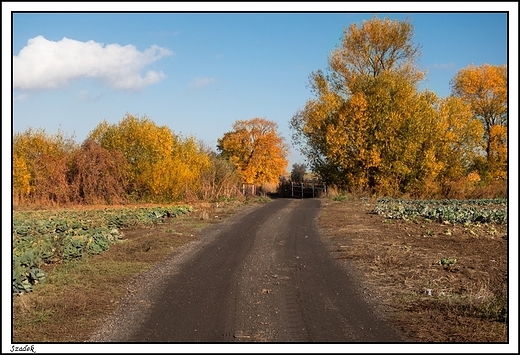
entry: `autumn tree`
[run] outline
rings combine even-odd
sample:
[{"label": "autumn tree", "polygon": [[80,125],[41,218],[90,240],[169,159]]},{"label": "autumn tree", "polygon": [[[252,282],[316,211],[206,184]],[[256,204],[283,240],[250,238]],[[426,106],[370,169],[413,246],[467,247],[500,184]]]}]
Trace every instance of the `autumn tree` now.
[{"label": "autumn tree", "polygon": [[209,156],[201,143],[197,141],[194,137],[183,137],[177,135],[175,143],[172,152],[170,161],[175,164],[170,170],[165,171],[171,183],[167,189],[172,197],[184,199],[195,199],[202,198],[201,192],[202,186],[202,180],[206,171],[211,168],[211,160]]},{"label": "autumn tree", "polygon": [[127,114],[118,124],[112,125],[105,121],[101,123],[88,136],[106,150],[120,152],[125,159],[125,163],[121,166],[124,174],[128,179],[126,186],[130,195],[134,195],[139,199],[145,198],[169,200],[184,198],[188,195],[196,195],[200,186],[200,178],[204,170],[208,168],[210,163],[207,155],[195,139],[191,137],[186,138],[176,135],[166,126],[159,126],[146,116],[140,118]]},{"label": "autumn tree", "polygon": [[210,167],[203,173],[201,183],[201,196],[203,200],[211,200],[223,198],[229,198],[237,196],[240,191],[238,187],[241,181],[241,179],[234,164],[215,152],[208,150],[208,155],[210,159]]},{"label": "autumn tree", "polygon": [[173,148],[173,143],[174,137],[167,126],[158,127],[153,121],[146,117],[139,118],[128,114],[116,125],[112,125],[105,121],[101,122],[90,134],[88,138],[92,139],[105,149],[112,151],[119,151],[125,158],[126,165],[121,166],[129,180],[127,185],[131,191],[141,196],[148,193],[153,193],[150,177],[153,168],[160,164],[170,155]]},{"label": "autumn tree", "polygon": [[244,183],[259,185],[266,183],[278,183],[279,178],[286,170],[288,163],[287,159],[288,153],[288,147],[285,142],[283,137],[278,133],[278,127],[276,123],[262,118],[256,118],[249,120],[238,120],[233,125],[233,130],[224,134],[222,138],[218,139],[217,149],[223,157],[229,159],[236,167]]},{"label": "autumn tree", "polygon": [[13,151],[12,164],[12,192],[13,202],[15,205],[27,200],[28,197],[34,186],[32,186],[32,180],[31,167],[25,156],[19,152]]},{"label": "autumn tree", "polygon": [[473,164],[480,154],[480,150],[484,129],[481,121],[474,117],[470,107],[459,98],[451,96],[437,100],[434,104],[437,114],[436,120],[427,127],[431,135],[431,140],[434,144],[432,152],[433,156],[428,161],[436,167],[425,179],[425,189],[435,197],[440,196],[452,198],[458,198],[465,197],[476,181],[476,173]]},{"label": "autumn tree", "polygon": [[46,204],[64,204],[70,202],[70,193],[68,183],[66,178],[71,155],[77,147],[72,137],[66,137],[61,131],[55,134],[47,134],[44,129],[34,129],[30,128],[23,132],[14,134],[13,139],[13,197],[19,203],[28,202]]},{"label": "autumn tree", "polygon": [[505,179],[507,168],[507,141],[508,111],[507,98],[508,94],[507,83],[507,65],[501,65],[498,66],[485,64],[480,66],[471,65],[459,71],[451,81],[452,93],[470,106],[474,117],[482,121],[484,128],[484,141],[483,146],[486,156],[486,166],[483,170],[488,170],[492,178]]},{"label": "autumn tree", "polygon": [[420,54],[419,47],[412,42],[413,32],[413,24],[409,21],[396,21],[388,19],[379,19],[375,17],[368,21],[363,21],[360,27],[354,23],[344,30],[341,46],[333,50],[329,58],[329,64],[332,70],[330,80],[335,84],[338,91],[351,89],[357,78],[362,79],[366,76],[376,77],[386,72],[396,72],[406,76],[409,80],[418,81],[424,76],[415,66],[415,62]]},{"label": "autumn tree", "polygon": [[436,113],[432,106],[435,99],[433,93],[418,93],[417,85],[424,75],[414,64],[419,54],[419,47],[412,43],[413,27],[410,22],[374,18],[359,25],[353,24],[345,29],[340,48],[335,49],[329,57],[329,66],[326,74],[320,70],[311,74],[310,83],[316,97],[308,101],[305,106],[294,115],[290,123],[293,133],[293,141],[308,159],[312,170],[319,174],[325,182],[349,189],[368,188],[384,193],[406,191],[434,166],[427,168],[425,162],[432,154],[433,145],[424,129],[425,125],[435,120]]}]

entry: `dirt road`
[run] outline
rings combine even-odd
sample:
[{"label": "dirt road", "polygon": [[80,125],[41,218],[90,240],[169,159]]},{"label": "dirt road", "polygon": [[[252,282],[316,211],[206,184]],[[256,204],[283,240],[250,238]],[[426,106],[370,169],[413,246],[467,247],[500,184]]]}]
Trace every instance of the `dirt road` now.
[{"label": "dirt road", "polygon": [[174,254],[157,268],[146,273],[130,287],[129,295],[122,303],[119,311],[107,320],[106,326],[90,339],[96,342],[278,342],[398,342],[403,340],[377,314],[364,300],[354,277],[332,257],[332,247],[325,244],[315,226],[320,203],[319,199],[277,199],[272,202],[246,211],[222,223],[205,230],[197,242]]}]

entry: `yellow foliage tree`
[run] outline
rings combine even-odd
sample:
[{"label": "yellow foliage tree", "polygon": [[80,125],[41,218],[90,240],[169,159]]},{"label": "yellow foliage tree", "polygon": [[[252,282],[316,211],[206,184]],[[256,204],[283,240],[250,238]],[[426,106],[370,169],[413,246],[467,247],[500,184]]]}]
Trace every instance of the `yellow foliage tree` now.
[{"label": "yellow foliage tree", "polygon": [[236,167],[244,183],[259,185],[266,183],[278,183],[280,176],[285,173],[288,163],[287,159],[288,153],[288,148],[283,138],[278,132],[278,127],[276,123],[262,118],[255,118],[250,120],[239,120],[234,123],[232,131],[226,133],[218,141],[217,147],[222,156],[230,160]]},{"label": "yellow foliage tree", "polygon": [[480,120],[476,119],[473,115],[470,107],[459,98],[451,96],[439,100],[436,105],[437,113],[437,118],[432,131],[436,134],[433,140],[435,143],[435,158],[443,165],[435,179],[434,186],[430,186],[429,190],[445,197],[450,197],[452,193],[452,189],[454,182],[466,181],[473,185],[474,178],[467,179],[467,175],[472,173],[474,160],[478,156],[484,130],[483,126]]},{"label": "yellow foliage tree", "polygon": [[439,118],[437,130],[438,134],[438,155],[446,164],[445,174],[447,179],[456,179],[466,174],[466,171],[471,168],[471,164],[479,153],[478,149],[481,145],[482,136],[484,132],[484,128],[481,121],[475,118],[472,113],[470,106],[466,104],[458,97],[450,96],[441,100],[439,106]]},{"label": "yellow foliage tree", "polygon": [[508,139],[507,126],[503,125],[492,125],[489,130],[490,141],[489,146],[490,146],[489,151],[488,161],[490,165],[491,170],[495,179],[503,180],[507,180],[508,160],[508,145],[507,141]]},{"label": "yellow foliage tree", "polygon": [[380,19],[375,17],[368,21],[363,21],[361,25],[352,24],[344,30],[341,47],[336,48],[329,57],[329,64],[335,74],[330,78],[339,80],[343,87],[350,88],[358,77],[367,75],[374,77],[388,71],[397,71],[415,81],[419,80],[425,75],[417,70],[414,64],[415,60],[420,54],[419,47],[413,44],[412,40],[414,27],[410,21],[396,21],[388,19]]},{"label": "yellow foliage tree", "polygon": [[27,163],[26,158],[19,153],[13,153],[13,170],[12,174],[13,178],[13,199],[18,203],[26,199],[29,195],[31,191],[31,174]]},{"label": "yellow foliage tree", "polygon": [[130,194],[135,194],[139,198],[144,198],[148,196],[154,199],[172,200],[184,197],[189,193],[197,194],[202,174],[209,166],[209,158],[193,138],[185,139],[176,135],[166,126],[157,126],[153,121],[146,117],[139,118],[128,114],[116,125],[110,125],[106,121],[99,124],[90,134],[90,138],[97,142],[104,148],[108,150],[117,150],[125,157],[126,163],[124,176],[129,176],[128,186]]},{"label": "yellow foliage tree", "polygon": [[210,166],[210,160],[208,155],[204,152],[199,144],[192,138],[182,139],[178,137],[173,145],[170,153],[165,158],[158,161],[144,175],[145,179],[150,183],[151,192],[156,196],[162,196],[168,199],[179,199],[194,198],[200,196],[201,184],[201,178],[204,173]]},{"label": "yellow foliage tree", "polygon": [[[319,174],[325,182],[350,190],[368,190],[381,195],[397,195],[405,193],[414,196],[438,196],[447,192],[451,179],[460,179],[469,173],[483,133],[482,125],[472,114],[469,105],[459,98],[439,99],[432,91],[418,91],[418,85],[424,74],[414,64],[419,53],[418,47],[412,43],[413,27],[410,22],[374,18],[359,25],[353,24],[345,30],[341,45],[330,54],[327,74],[320,71],[311,74],[310,84],[316,97],[308,101],[304,107],[293,116],[290,123],[293,133],[293,142],[300,146],[302,152],[308,159],[313,171]],[[497,139],[498,146],[504,139]]]},{"label": "yellow foliage tree", "polygon": [[[382,193],[392,193],[396,191],[405,191],[416,184],[421,174],[418,168],[426,169],[425,160],[431,158],[431,147],[424,126],[434,120],[435,112],[431,105],[432,95],[419,93],[415,87],[424,74],[413,65],[420,51],[411,41],[413,27],[410,22],[374,18],[359,25],[353,24],[345,30],[341,47],[334,50],[329,57],[329,66],[327,74],[320,71],[311,74],[311,86],[317,98],[308,101],[305,107],[292,118],[293,140],[307,157],[313,170],[327,182],[347,189],[360,189],[369,188]],[[430,170],[439,168],[431,164]]]},{"label": "yellow foliage tree", "polygon": [[471,65],[459,71],[451,81],[452,91],[454,96],[458,97],[470,106],[474,116],[483,122],[484,130],[484,141],[483,146],[486,154],[487,166],[483,169],[488,171],[491,179],[505,179],[507,172],[507,137],[508,115],[508,107],[507,103],[508,91],[507,65],[493,65],[485,64],[480,66]]},{"label": "yellow foliage tree", "polygon": [[139,194],[149,192],[151,183],[149,176],[154,166],[170,155],[173,148],[174,137],[170,130],[166,126],[158,127],[153,121],[146,117],[139,118],[128,114],[116,125],[110,125],[105,121],[98,125],[91,133],[89,137],[100,144],[104,148],[108,150],[117,150],[126,158],[127,166],[121,168],[126,168],[129,179],[130,188]]}]

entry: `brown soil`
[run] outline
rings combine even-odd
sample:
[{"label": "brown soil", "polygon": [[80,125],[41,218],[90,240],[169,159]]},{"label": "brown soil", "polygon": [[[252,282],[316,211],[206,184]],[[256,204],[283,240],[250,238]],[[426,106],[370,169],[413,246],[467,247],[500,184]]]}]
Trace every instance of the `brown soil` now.
[{"label": "brown soil", "polygon": [[[427,221],[388,220],[371,212],[374,204],[358,201],[338,202],[324,199],[320,222],[323,234],[329,236],[336,247],[335,258],[351,261],[362,273],[367,295],[384,308],[393,324],[412,340],[422,342],[508,342],[507,313],[508,276],[507,269],[508,246],[507,239],[507,225],[490,224],[465,226],[444,224]],[[441,259],[446,263],[452,265],[441,265]]]},{"label": "brown soil", "polygon": [[[319,220],[323,234],[335,247],[334,257],[354,265],[363,275],[361,280],[368,298],[383,310],[395,326],[414,342],[508,342],[507,312],[508,272],[508,256],[507,225],[448,225],[424,221],[412,222],[389,220],[372,213],[373,204],[352,200],[340,202],[324,199]],[[176,248],[198,238],[199,230],[210,223],[217,223],[244,207],[238,205],[217,207],[210,204],[198,206],[192,215],[174,219],[161,226],[124,232],[127,242],[114,246],[107,252],[69,269],[65,286],[49,274],[49,282],[38,286],[34,293],[13,297],[13,342],[70,342],[85,341],[92,332],[101,326],[106,314],[113,312],[122,297],[129,291],[126,286],[133,276],[164,260]],[[454,262],[451,266],[439,265],[441,259]]]}]

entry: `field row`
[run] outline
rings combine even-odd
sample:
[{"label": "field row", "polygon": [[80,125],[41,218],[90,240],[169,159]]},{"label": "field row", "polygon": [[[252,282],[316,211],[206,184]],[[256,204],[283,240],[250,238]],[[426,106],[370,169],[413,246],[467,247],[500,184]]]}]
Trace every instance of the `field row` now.
[{"label": "field row", "polygon": [[413,220],[419,217],[442,223],[459,223],[463,224],[474,223],[494,223],[507,224],[507,199],[458,200],[412,200],[400,199],[382,198],[377,200],[374,211],[376,213],[390,219],[404,219]]},{"label": "field row", "polygon": [[121,239],[120,229],[163,223],[165,218],[174,217],[191,212],[191,206],[175,206],[171,207],[127,208],[112,209],[74,211],[74,210],[13,212],[13,293],[32,291],[34,283],[45,281],[46,275],[40,268],[45,263],[59,263],[89,255],[98,254],[109,249],[110,245]]}]

